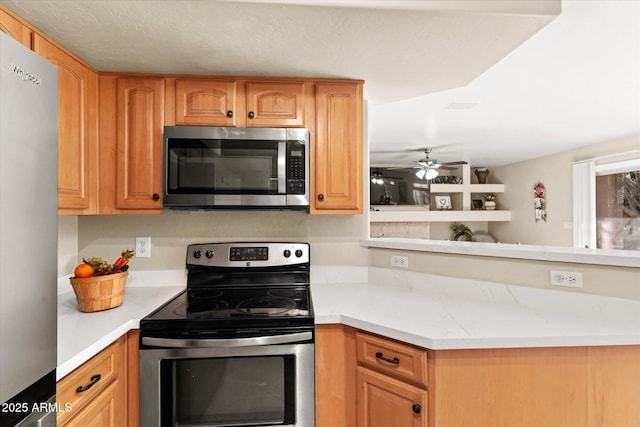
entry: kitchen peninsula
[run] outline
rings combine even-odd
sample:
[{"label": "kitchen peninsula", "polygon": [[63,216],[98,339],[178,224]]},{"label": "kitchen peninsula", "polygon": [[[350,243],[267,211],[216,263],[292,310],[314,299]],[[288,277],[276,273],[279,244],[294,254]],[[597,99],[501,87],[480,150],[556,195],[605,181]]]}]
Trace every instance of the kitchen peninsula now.
[{"label": "kitchen peninsula", "polygon": [[[317,376],[318,427],[349,425],[349,413],[355,409],[355,346],[355,334],[378,337],[422,350],[429,366],[429,406],[439,407],[425,412],[430,420],[436,410],[443,420],[452,416],[439,400],[453,386],[447,379],[456,372],[467,375],[465,365],[448,365],[454,360],[469,360],[477,373],[500,367],[498,360],[512,360],[514,367],[510,375],[521,375],[526,369],[536,376],[525,380],[540,393],[559,374],[564,382],[563,389],[579,387],[576,393],[599,393],[587,384],[586,375],[593,381],[601,376],[620,382],[613,384],[616,402],[624,402],[640,392],[640,366],[635,362],[640,355],[640,301],[555,291],[387,269],[348,267],[312,267],[312,286],[316,323],[316,369],[324,374]],[[134,272],[131,276],[123,306],[97,313],[82,313],[75,310],[73,293],[61,293],[59,300],[59,363],[62,377],[130,329],[136,329],[141,318],[184,288],[183,272]],[[344,391],[345,422],[324,418],[343,412],[326,407]],[[473,392],[458,393],[461,399],[473,399],[477,391],[492,385],[475,383]],[[150,286],[153,277],[173,277],[173,286],[165,279],[162,286]],[[544,425],[582,426],[579,420],[574,423]],[[605,357],[610,361],[593,367],[594,360],[602,362]],[[606,405],[613,394],[601,395]],[[629,408],[628,417],[640,417]],[[450,425],[432,421],[429,426]],[[485,403],[484,410],[492,408],[490,401]],[[478,377],[470,376],[466,381],[478,381]],[[456,378],[463,387],[465,377]],[[633,426],[625,423],[601,425]]]}]

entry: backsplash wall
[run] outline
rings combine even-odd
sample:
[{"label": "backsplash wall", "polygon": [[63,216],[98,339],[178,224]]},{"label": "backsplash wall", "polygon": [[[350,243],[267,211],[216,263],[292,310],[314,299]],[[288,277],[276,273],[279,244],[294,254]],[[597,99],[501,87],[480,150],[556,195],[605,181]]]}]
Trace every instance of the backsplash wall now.
[{"label": "backsplash wall", "polygon": [[[359,246],[359,240],[368,237],[367,215],[311,215],[299,212],[279,211],[198,211],[192,212],[168,211],[160,215],[78,216],[78,234],[77,259],[72,261],[68,253],[64,257],[67,271],[60,271],[59,275],[70,274],[75,264],[83,257],[99,256],[114,261],[123,249],[135,247],[135,237],[151,236],[151,258],[136,258],[131,265],[135,270],[160,270],[183,269],[185,265],[186,246],[191,243],[202,243],[220,241],[301,241],[311,243],[311,262],[316,265],[352,265],[365,266],[368,262],[367,250]],[[60,269],[65,270],[64,264]]]}]

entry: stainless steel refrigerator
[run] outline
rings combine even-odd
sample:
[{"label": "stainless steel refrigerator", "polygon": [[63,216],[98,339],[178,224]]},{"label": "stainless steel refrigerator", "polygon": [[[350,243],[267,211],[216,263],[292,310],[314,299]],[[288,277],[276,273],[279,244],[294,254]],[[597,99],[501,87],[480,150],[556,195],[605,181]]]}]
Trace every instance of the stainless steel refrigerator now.
[{"label": "stainless steel refrigerator", "polygon": [[2,427],[20,425],[55,425],[55,383],[57,328],[57,130],[58,105],[57,98],[58,76],[57,68],[0,31],[0,403],[0,423]]}]

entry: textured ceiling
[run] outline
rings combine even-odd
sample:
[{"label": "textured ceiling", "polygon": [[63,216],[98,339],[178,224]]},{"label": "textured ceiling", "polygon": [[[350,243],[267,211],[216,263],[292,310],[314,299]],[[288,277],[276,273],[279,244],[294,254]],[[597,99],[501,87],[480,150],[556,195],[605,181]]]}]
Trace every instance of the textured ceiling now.
[{"label": "textured ceiling", "polygon": [[564,0],[560,17],[560,0],[241,0],[235,1],[189,0],[0,0],[8,7],[99,70],[106,71],[231,75],[352,78],[365,80],[365,97],[368,102],[368,132],[373,162],[409,163],[423,156],[405,150],[427,146],[436,147],[432,156],[441,161],[467,160],[476,166],[496,166],[640,132],[640,1],[594,0]]},{"label": "textured ceiling", "polygon": [[[515,7],[507,2],[479,2],[457,1],[329,1],[324,3],[332,6],[350,4],[358,7],[329,7],[309,6],[307,1],[279,1],[286,4],[192,0],[169,1],[165,0],[2,0],[8,7],[99,70],[110,71],[267,76],[328,77],[362,79],[366,81],[365,96],[371,104],[405,99],[466,84],[529,37],[552,19],[554,7],[539,7],[545,2],[525,1]],[[419,8],[423,10],[394,10],[389,7]],[[509,13],[494,13],[501,7]],[[467,13],[470,7],[480,12]]]}]

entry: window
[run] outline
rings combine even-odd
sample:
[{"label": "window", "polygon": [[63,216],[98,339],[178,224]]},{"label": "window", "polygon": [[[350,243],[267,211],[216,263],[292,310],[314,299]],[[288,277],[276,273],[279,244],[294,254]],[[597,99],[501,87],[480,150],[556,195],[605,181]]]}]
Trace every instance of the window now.
[{"label": "window", "polygon": [[598,164],[593,160],[573,164],[574,200],[574,247],[581,247],[634,250],[640,250],[640,158],[603,164]]}]

